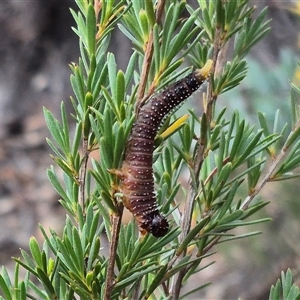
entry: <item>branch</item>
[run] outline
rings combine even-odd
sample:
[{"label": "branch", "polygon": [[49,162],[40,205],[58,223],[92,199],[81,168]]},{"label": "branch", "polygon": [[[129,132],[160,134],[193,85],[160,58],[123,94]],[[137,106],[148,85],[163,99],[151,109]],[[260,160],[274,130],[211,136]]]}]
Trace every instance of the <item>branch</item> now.
[{"label": "branch", "polygon": [[113,213],[111,217],[112,229],[112,234],[110,243],[109,256],[109,260],[107,270],[105,285],[104,296],[104,300],[111,300],[111,296],[114,283],[114,269],[116,258],[117,249],[122,218],[123,210],[123,204],[121,204],[123,203],[117,204],[118,211],[118,215],[114,214]]},{"label": "branch", "polygon": [[79,204],[82,208],[83,213],[85,216],[85,189],[86,175],[87,165],[89,158],[88,144],[88,140],[84,138],[83,143],[83,159],[82,166],[80,170],[79,180],[80,184],[80,195]]},{"label": "branch", "polygon": [[281,160],[285,154],[287,149],[282,148],[281,152],[279,154],[275,159],[269,168],[267,172],[262,180],[256,187],[252,194],[247,196],[243,203],[241,207],[242,210],[246,210],[251,202],[258,194],[262,189],[266,183],[270,180],[272,174],[281,161]]},{"label": "branch", "polygon": [[258,194],[262,189],[267,182],[272,178],[272,174],[283,158],[288,150],[300,133],[299,131],[300,129],[300,121],[298,121],[294,128],[285,142],[279,154],[274,160],[268,170],[261,182],[258,184],[252,194],[248,196],[247,197],[244,201],[241,207],[244,210],[246,210],[251,202]]},{"label": "branch", "polygon": [[[205,137],[201,136],[198,141],[198,149],[196,154],[192,172],[194,173],[193,176],[190,176],[189,183],[190,188],[188,195],[182,218],[182,223],[181,227],[182,231],[179,237],[179,243],[181,243],[185,238],[190,230],[194,205],[195,200],[197,196],[197,191],[194,190],[192,183],[193,177],[197,181],[195,182],[196,186],[199,186],[199,176],[203,162],[205,157],[206,147],[207,142]],[[221,29],[217,27],[215,34],[214,46],[213,59],[213,65],[211,71],[216,77],[220,74],[226,61],[227,55],[228,44],[221,45],[222,42],[221,37]],[[182,281],[187,270],[187,268],[183,268],[176,274],[174,276],[170,290],[170,294],[172,295],[172,299],[176,300],[179,299],[180,290],[181,290]],[[213,116],[213,105],[217,99],[217,95],[214,95],[212,88],[212,84],[209,84],[207,94],[208,95],[205,109],[207,120],[206,120],[208,128]],[[180,255],[185,257],[186,253],[184,252]]]},{"label": "branch", "polygon": [[[145,52],[145,55],[142,68],[140,82],[137,93],[137,99],[136,112],[138,112],[139,108],[145,101],[144,96],[146,85],[148,80],[148,76],[151,65],[153,54],[154,49],[153,48],[153,28],[149,34],[149,38]],[[162,22],[161,21],[163,11],[165,4],[165,0],[160,0],[157,5],[156,17],[156,21],[158,24]]]}]

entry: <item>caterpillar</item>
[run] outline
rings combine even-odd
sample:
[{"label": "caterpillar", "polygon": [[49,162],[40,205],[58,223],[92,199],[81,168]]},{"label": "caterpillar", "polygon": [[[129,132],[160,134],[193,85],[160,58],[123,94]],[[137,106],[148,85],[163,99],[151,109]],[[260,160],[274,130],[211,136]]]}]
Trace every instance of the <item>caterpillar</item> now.
[{"label": "caterpillar", "polygon": [[160,93],[153,96],[141,107],[131,130],[125,149],[125,157],[123,161],[119,176],[121,180],[120,187],[119,187],[124,205],[134,216],[139,226],[139,229],[142,234],[150,233],[156,237],[161,237],[167,234],[169,227],[168,221],[159,211],[156,201],[152,164],[155,137],[164,118],[201,86],[208,76],[212,61],[210,59],[202,69],[197,69],[186,77],[171,85]]}]

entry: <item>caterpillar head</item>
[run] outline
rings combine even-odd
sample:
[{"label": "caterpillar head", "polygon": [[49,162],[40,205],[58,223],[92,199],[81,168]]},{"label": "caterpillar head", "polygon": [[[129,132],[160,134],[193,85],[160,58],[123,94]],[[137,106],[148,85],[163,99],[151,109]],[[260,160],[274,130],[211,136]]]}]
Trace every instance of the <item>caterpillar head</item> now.
[{"label": "caterpillar head", "polygon": [[144,220],[143,225],[140,226],[155,237],[162,237],[166,235],[169,229],[169,225],[167,219],[163,216],[159,214],[155,214],[154,216],[148,217],[146,223]]},{"label": "caterpillar head", "polygon": [[156,215],[152,220],[150,231],[154,237],[161,237],[167,234],[168,230],[169,230],[169,226],[168,222],[166,218],[160,215]]}]

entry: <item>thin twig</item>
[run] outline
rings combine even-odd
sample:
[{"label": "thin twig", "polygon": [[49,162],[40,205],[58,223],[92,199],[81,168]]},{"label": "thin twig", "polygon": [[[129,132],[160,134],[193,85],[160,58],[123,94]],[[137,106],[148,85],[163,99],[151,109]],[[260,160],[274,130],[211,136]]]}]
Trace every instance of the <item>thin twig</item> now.
[{"label": "thin twig", "polygon": [[148,75],[150,69],[153,53],[153,30],[151,30],[145,54],[141,75],[140,81],[137,93],[137,106],[136,104],[137,111],[142,103],[142,101],[147,83]]},{"label": "thin twig", "polygon": [[[254,191],[249,195],[247,197],[244,201],[241,207],[241,209],[246,210],[251,202],[255,197],[261,191],[264,186],[271,178],[274,171],[279,164],[289,148],[293,143],[290,142],[288,137],[280,152],[273,161],[267,172],[264,177],[261,181],[256,187]],[[290,136],[300,129],[300,120],[298,120],[298,121],[295,125],[290,135]]]},{"label": "thin twig", "polygon": [[205,255],[212,247],[218,243],[221,238],[221,236],[217,236],[219,237],[215,237],[202,251],[202,255]]},{"label": "thin twig", "polygon": [[[105,284],[104,300],[110,300],[114,283],[114,270],[116,258],[117,248],[119,237],[122,216],[124,205],[121,203],[116,205],[120,214],[117,215],[113,214],[111,224],[112,222],[112,234],[110,244],[109,255],[109,259],[107,271],[107,276]],[[136,108],[138,112],[144,94],[150,68],[153,54],[153,31],[151,31],[149,36],[149,40],[146,48],[144,60],[141,75],[141,79],[137,93],[137,104]],[[161,0],[158,4],[156,16],[157,22],[159,24],[162,14],[165,3],[165,0]]]},{"label": "thin twig", "polygon": [[[200,137],[198,141],[198,149],[195,158],[193,169],[194,176],[191,176],[189,182],[190,187],[187,201],[184,210],[182,218],[182,225],[181,227],[182,231],[179,237],[179,242],[183,241],[187,235],[191,227],[192,215],[195,200],[197,196],[197,193],[194,189],[192,183],[192,177],[197,181],[195,183],[197,187],[199,184],[199,176],[201,169],[205,156],[206,146],[206,142],[203,137]],[[221,46],[221,31],[218,27],[215,32],[214,49],[212,60],[214,61],[211,71],[216,77],[220,73],[223,66],[226,60],[227,48],[223,44],[223,49]],[[170,293],[172,297],[172,300],[175,300],[179,299],[180,290],[181,290],[182,281],[187,270],[187,268],[183,268],[175,275],[171,286]],[[210,124],[213,116],[213,105],[218,97],[213,94],[212,85],[209,83],[207,93],[207,101],[205,109],[207,120],[207,124]],[[184,251],[181,256],[187,255]],[[221,54],[221,50],[225,52]]]},{"label": "thin twig", "polygon": [[118,211],[118,215],[114,214],[112,214],[111,218],[112,230],[112,234],[110,244],[109,254],[109,258],[106,277],[104,295],[104,300],[111,300],[111,296],[114,283],[114,270],[116,258],[117,249],[118,243],[121,224],[121,222],[123,211],[123,204],[121,203],[117,205]]},{"label": "thin twig", "polygon": [[85,216],[85,189],[87,164],[89,159],[88,142],[87,138],[86,140],[85,138],[83,141],[83,161],[82,166],[80,170],[79,180],[80,184],[80,193],[79,204],[82,208],[83,213]]},{"label": "thin twig", "polygon": [[[188,233],[190,229],[195,199],[197,194],[192,184],[192,179],[190,176],[189,182],[189,186],[190,186],[187,199],[182,218],[182,222],[181,229],[182,231],[179,237],[179,244],[184,240]],[[172,295],[172,299],[177,300],[179,297],[182,281],[186,272],[186,268],[183,268],[175,275],[170,288],[170,294]],[[195,172],[197,172],[194,177],[199,184],[199,174],[203,160],[203,156],[205,148],[204,145],[200,145],[196,155],[195,166]],[[182,257],[186,255],[186,250],[179,256]]]},{"label": "thin twig", "polygon": [[137,299],[139,298],[140,288],[142,280],[142,277],[140,278],[135,282],[135,286],[132,294],[132,299]]},{"label": "thin twig", "polygon": [[[137,93],[137,101],[136,109],[137,113],[140,107],[146,99],[144,99],[144,95],[148,78],[148,76],[151,65],[153,54],[154,49],[153,46],[153,30],[151,30],[145,52],[145,55],[142,67],[141,76],[139,85]],[[156,23],[160,25],[165,4],[165,0],[160,0],[157,5],[156,16]]]},{"label": "thin twig", "polygon": [[156,21],[159,25],[161,22],[161,20],[163,13],[165,5],[166,0],[165,2],[165,0],[160,0],[157,5],[156,14]]},{"label": "thin twig", "polygon": [[251,202],[258,194],[262,189],[266,183],[270,180],[272,174],[280,162],[284,155],[285,155],[286,151],[283,147],[281,151],[279,154],[272,163],[264,177],[261,181],[256,187],[255,190],[250,194],[252,195],[248,195],[244,201],[241,207],[242,210],[246,210]]},{"label": "thin twig", "polygon": [[[218,78],[222,72],[224,65],[228,59],[228,54],[229,44],[228,42],[222,45],[221,44],[221,32],[219,28],[217,28],[215,33],[214,50],[212,59],[214,63],[212,67],[211,72],[213,74],[214,78]],[[211,84],[208,85],[207,98],[208,100],[206,104],[205,111],[207,115],[208,123],[208,125],[211,121],[213,116],[213,108],[218,96],[213,93],[212,86]]]},{"label": "thin twig", "polygon": [[[212,58],[213,62],[212,68],[211,69],[211,73],[215,75],[214,76],[216,75],[218,69],[216,69],[218,56],[220,49],[220,43],[219,39],[220,35],[220,30],[218,27],[215,32],[215,36],[214,45],[213,49],[214,49]],[[210,123],[211,119],[209,116],[212,116],[212,105],[215,101],[215,95],[213,95],[213,93],[212,84],[209,84],[207,90],[207,98],[208,100],[204,108],[206,113],[208,117],[208,123]]]}]

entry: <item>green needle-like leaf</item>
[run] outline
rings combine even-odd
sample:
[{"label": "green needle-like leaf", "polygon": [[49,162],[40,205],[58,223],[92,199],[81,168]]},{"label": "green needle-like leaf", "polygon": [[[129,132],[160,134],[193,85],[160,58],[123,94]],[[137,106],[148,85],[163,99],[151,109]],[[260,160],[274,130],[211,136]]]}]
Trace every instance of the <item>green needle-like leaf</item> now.
[{"label": "green needle-like leaf", "polygon": [[87,18],[86,23],[87,21],[86,27],[87,25],[87,41],[89,54],[91,57],[95,54],[96,38],[96,19],[95,12],[94,8],[92,4],[89,4],[87,12]]}]

